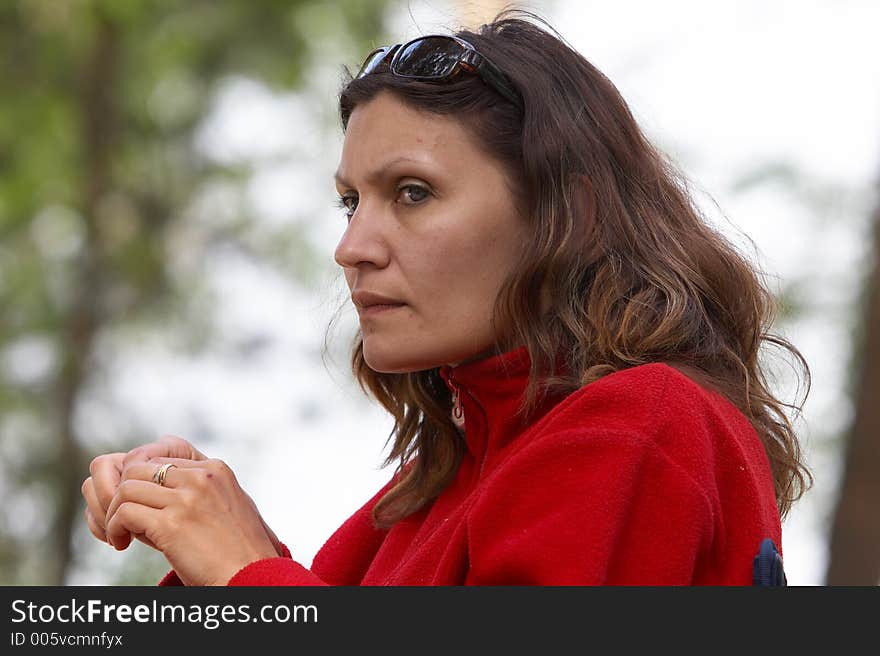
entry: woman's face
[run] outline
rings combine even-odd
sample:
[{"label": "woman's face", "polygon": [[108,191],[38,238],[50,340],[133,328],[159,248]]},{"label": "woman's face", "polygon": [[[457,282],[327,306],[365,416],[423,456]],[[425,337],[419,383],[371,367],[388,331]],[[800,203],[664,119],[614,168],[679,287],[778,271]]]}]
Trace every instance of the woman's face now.
[{"label": "woman's face", "polygon": [[[492,325],[492,311],[502,283],[516,265],[529,233],[501,165],[482,151],[455,118],[420,112],[406,106],[386,91],[354,109],[348,124],[336,184],[346,208],[349,222],[335,252],[335,261],[342,266],[359,315],[365,361],[375,372],[398,373],[423,370],[446,364],[455,365],[491,350],[497,334]],[[369,310],[358,306],[361,291],[377,294],[402,304],[388,309]]]}]

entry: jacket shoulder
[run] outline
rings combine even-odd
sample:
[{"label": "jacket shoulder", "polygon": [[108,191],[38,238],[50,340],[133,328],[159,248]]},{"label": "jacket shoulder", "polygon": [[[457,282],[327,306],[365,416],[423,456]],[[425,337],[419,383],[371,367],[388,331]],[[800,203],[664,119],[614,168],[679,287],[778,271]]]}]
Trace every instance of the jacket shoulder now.
[{"label": "jacket shoulder", "polygon": [[720,393],[704,386],[673,366],[658,362],[633,367],[610,374],[585,386],[569,395],[548,414],[531,442],[536,446],[558,439],[590,439],[598,434],[613,432],[623,440],[631,439],[635,442],[652,441],[676,463],[690,471],[714,460],[720,451],[739,451],[738,460],[766,459],[757,434],[749,421],[736,406]]},{"label": "jacket shoulder", "polygon": [[621,424],[653,434],[657,431],[659,418],[687,409],[690,414],[715,408],[719,403],[730,403],[720,395],[703,387],[691,378],[675,368],[665,363],[650,363],[629,368],[609,374],[573,392],[550,412],[547,429],[583,426],[586,419]]}]

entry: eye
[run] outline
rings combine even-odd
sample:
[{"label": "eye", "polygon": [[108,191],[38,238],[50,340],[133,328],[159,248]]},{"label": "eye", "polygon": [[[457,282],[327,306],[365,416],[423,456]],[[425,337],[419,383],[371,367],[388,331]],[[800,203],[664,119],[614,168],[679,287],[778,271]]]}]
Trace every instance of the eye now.
[{"label": "eye", "polygon": [[398,187],[399,196],[405,205],[413,205],[421,203],[430,195],[430,191],[423,186],[414,184],[407,184]]},{"label": "eye", "polygon": [[336,204],[339,208],[344,210],[344,214],[349,221],[356,210],[358,202],[358,196],[355,194],[347,194],[339,197]]}]

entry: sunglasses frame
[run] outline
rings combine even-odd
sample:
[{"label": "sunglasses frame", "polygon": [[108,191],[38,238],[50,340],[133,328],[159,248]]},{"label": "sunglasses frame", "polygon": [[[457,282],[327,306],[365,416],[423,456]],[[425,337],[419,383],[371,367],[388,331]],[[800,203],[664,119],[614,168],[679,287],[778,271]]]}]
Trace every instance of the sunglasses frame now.
[{"label": "sunglasses frame", "polygon": [[[456,36],[437,34],[431,34],[415,38],[405,43],[383,46],[375,49],[368,54],[355,79],[359,79],[371,73],[380,65],[387,62],[391,73],[401,77],[430,81],[443,81],[453,78],[463,70],[478,75],[522,111],[523,103],[521,98],[505,75],[484,55],[478,52],[472,44]],[[402,53],[406,52],[408,47],[422,40],[437,38],[456,42],[463,50],[457,54],[451,68],[448,72],[438,76],[412,75],[400,73],[397,67]]]}]

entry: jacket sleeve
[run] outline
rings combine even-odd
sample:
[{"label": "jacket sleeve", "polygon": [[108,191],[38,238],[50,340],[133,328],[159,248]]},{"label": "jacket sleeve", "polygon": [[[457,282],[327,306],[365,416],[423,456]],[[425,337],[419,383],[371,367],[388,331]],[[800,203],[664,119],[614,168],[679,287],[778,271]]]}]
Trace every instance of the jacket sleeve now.
[{"label": "jacket sleeve", "polygon": [[582,428],[540,438],[499,467],[497,475],[471,509],[468,522],[471,567],[465,583],[472,585],[689,585],[702,553],[709,549],[713,538],[713,509],[706,494],[681,466],[669,458],[652,438],[635,430]]},{"label": "jacket sleeve", "polygon": [[[292,559],[291,553],[286,545],[282,544],[283,556],[265,559],[251,563],[240,570],[230,579],[227,585],[232,586],[324,586],[328,584],[312,572]],[[180,586],[184,585],[175,571],[171,569],[159,583],[159,586]]]},{"label": "jacket sleeve", "polygon": [[284,553],[282,557],[264,559],[249,564],[236,573],[228,582],[227,586],[325,586],[329,584],[313,572],[294,560],[286,546],[282,544]]}]

